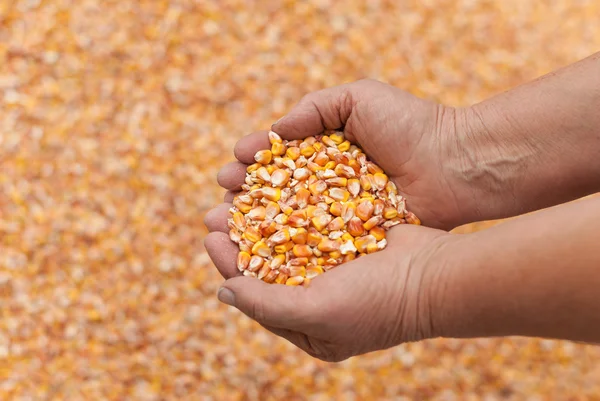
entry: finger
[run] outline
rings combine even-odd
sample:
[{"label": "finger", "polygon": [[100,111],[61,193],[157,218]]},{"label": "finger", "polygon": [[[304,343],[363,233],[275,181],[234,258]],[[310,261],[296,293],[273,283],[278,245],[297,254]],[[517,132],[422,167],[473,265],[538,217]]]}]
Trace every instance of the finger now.
[{"label": "finger", "polygon": [[265,149],[270,149],[271,146],[268,137],[268,131],[260,131],[248,135],[240,139],[236,144],[234,148],[234,156],[241,162],[247,164],[251,164],[255,163],[254,155],[260,150]]},{"label": "finger", "polygon": [[441,230],[426,227],[418,225],[408,224],[401,224],[393,227],[386,233],[386,238],[389,244],[393,246],[398,245],[406,249],[411,247],[418,246],[439,236],[447,233]]},{"label": "finger", "polygon": [[212,209],[207,213],[204,219],[204,223],[209,231],[210,232],[220,232],[227,233],[230,231],[227,222],[229,215],[228,211],[233,205],[230,203],[223,203]]},{"label": "finger", "polygon": [[269,284],[252,277],[240,276],[227,280],[219,291],[219,299],[223,302],[236,307],[245,314],[263,325],[292,330],[299,330],[313,319],[310,317],[316,315],[316,309],[312,315],[315,299],[309,299],[310,288],[299,287],[274,284]]},{"label": "finger", "polygon": [[229,279],[240,274],[240,273],[236,265],[237,255],[239,250],[236,244],[229,239],[228,235],[221,232],[214,232],[208,234],[205,238],[204,245],[210,257],[222,276],[226,279]]},{"label": "finger", "polygon": [[326,129],[338,129],[343,127],[350,116],[355,102],[352,93],[353,86],[358,84],[346,84],[322,90],[305,95],[297,105],[285,116],[274,124],[271,129],[285,139],[291,140],[319,134]]},{"label": "finger", "polygon": [[226,203],[232,203],[234,198],[240,192],[227,191],[224,196],[224,197],[223,201]]},{"label": "finger", "polygon": [[217,175],[217,181],[221,187],[230,190],[235,191],[239,191],[244,183],[246,172],[247,165],[239,162],[233,162],[227,164],[221,168]]}]

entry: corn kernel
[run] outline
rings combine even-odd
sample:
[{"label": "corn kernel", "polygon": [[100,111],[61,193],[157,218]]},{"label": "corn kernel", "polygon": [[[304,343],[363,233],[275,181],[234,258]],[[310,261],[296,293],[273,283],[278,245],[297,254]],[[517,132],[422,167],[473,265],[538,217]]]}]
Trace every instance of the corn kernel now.
[{"label": "corn kernel", "polygon": [[260,150],[255,154],[254,158],[256,162],[264,165],[270,163],[272,159],[272,154],[270,150]]},{"label": "corn kernel", "polygon": [[360,218],[361,220],[366,221],[371,218],[371,217],[373,213],[374,207],[372,202],[368,200],[362,200],[356,209],[356,216]]},{"label": "corn kernel", "polygon": [[341,203],[339,202],[333,202],[330,207],[329,210],[330,213],[335,216],[341,216],[343,207]]},{"label": "corn kernel", "polygon": [[268,136],[269,140],[271,144],[280,143],[284,142],[283,141],[281,137],[276,133],[273,131],[269,131]]},{"label": "corn kernel", "polygon": [[258,169],[263,165],[259,163],[255,163],[250,165],[246,168],[247,173],[251,173],[258,170]]},{"label": "corn kernel", "polygon": [[276,245],[274,248],[274,249],[276,253],[283,254],[287,252],[293,248],[294,244],[292,241],[289,241],[285,243],[280,245]]},{"label": "corn kernel", "polygon": [[347,224],[347,229],[348,233],[354,237],[358,237],[362,235],[364,233],[364,229],[362,221],[357,217],[353,217]]},{"label": "corn kernel", "polygon": [[294,161],[296,161],[300,156],[300,149],[297,147],[289,147],[287,150],[285,156]]},{"label": "corn kernel", "polygon": [[253,243],[255,243],[262,239],[262,236],[258,230],[253,227],[247,227],[245,231],[244,232],[243,237]]},{"label": "corn kernel", "polygon": [[348,151],[351,145],[351,143],[347,140],[339,144],[337,148],[342,152]]},{"label": "corn kernel", "polygon": [[312,256],[312,252],[309,246],[296,244],[295,246],[294,244],[292,251],[295,257],[307,257]]},{"label": "corn kernel", "polygon": [[380,226],[376,226],[369,230],[369,234],[373,236],[378,241],[379,241],[385,238],[385,230]]},{"label": "corn kernel", "polygon": [[279,273],[275,280],[275,283],[280,284],[285,284],[288,279],[288,277],[287,275],[283,273]]},{"label": "corn kernel", "polygon": [[238,253],[237,262],[237,267],[239,271],[243,271],[247,269],[249,265],[251,259],[251,255],[249,253],[245,252],[240,252]]},{"label": "corn kernel", "polygon": [[252,254],[264,257],[267,257],[271,255],[271,251],[269,247],[265,242],[261,240],[255,243],[252,248]]},{"label": "corn kernel", "polygon": [[303,228],[298,228],[296,231],[295,236],[294,234],[291,238],[294,243],[304,245],[302,244],[306,244],[308,235],[307,230]]},{"label": "corn kernel", "polygon": [[409,211],[406,215],[405,219],[408,224],[419,225],[421,225],[421,221],[420,220],[414,213],[410,212]]},{"label": "corn kernel", "polygon": [[393,207],[385,207],[383,211],[383,217],[388,220],[391,219],[395,218],[398,214],[397,210]]},{"label": "corn kernel", "polygon": [[304,280],[304,278],[300,276],[295,276],[287,279],[285,283],[288,286],[297,286],[302,284]]}]

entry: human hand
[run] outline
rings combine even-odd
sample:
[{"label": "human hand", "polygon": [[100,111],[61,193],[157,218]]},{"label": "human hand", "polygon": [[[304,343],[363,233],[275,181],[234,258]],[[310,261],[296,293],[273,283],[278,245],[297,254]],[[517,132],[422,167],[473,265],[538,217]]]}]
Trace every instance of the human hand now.
[{"label": "human hand", "polygon": [[227,217],[212,214],[207,221],[209,228],[215,229],[205,240],[206,249],[220,272],[227,280],[219,292],[219,300],[237,308],[275,334],[288,340],[312,356],[330,362],[340,361],[356,355],[388,348],[404,342],[419,340],[438,336],[434,305],[442,279],[444,265],[439,251],[446,248],[455,236],[442,231],[413,225],[398,225],[388,232],[388,246],[382,251],[364,256],[334,269],[313,279],[309,287],[268,284],[255,278],[242,276],[236,266],[237,247],[224,232],[220,232],[216,222]]}]

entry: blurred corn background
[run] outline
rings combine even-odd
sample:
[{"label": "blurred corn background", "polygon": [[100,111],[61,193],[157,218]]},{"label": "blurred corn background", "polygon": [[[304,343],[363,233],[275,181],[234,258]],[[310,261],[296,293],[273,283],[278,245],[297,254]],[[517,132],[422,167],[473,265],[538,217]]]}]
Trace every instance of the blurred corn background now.
[{"label": "blurred corn background", "polygon": [[[438,340],[406,345],[332,365],[317,361],[272,335],[236,311],[218,304],[215,293],[222,280],[203,249],[203,214],[222,200],[223,193],[214,180],[220,166],[233,158],[232,146],[242,135],[268,127],[307,92],[365,77],[380,79],[424,97],[456,106],[468,105],[587,56],[600,48],[599,1],[559,0],[254,1],[248,0],[0,0],[0,400],[515,400],[600,400],[600,349],[566,342],[522,339]],[[484,223],[460,229],[465,232],[486,228]]]}]

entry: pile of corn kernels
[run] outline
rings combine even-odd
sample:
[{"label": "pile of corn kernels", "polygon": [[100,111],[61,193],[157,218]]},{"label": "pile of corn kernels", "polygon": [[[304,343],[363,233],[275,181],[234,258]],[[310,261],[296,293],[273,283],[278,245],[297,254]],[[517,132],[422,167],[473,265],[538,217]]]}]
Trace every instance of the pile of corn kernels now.
[{"label": "pile of corn kernels", "polygon": [[[214,180],[221,165],[233,160],[232,149],[237,139],[282,117],[305,93],[366,77],[380,79],[417,95],[455,106],[467,106],[590,54],[600,48],[600,2],[592,0],[499,1],[447,0],[298,1],[88,0],[1,0],[0,5],[0,400],[199,400],[203,401],[456,400],[600,400],[600,348],[567,342],[517,338],[466,340],[435,340],[401,346],[335,364],[318,362],[215,298],[222,280],[203,248],[205,212],[222,202],[224,191]],[[461,232],[487,228],[490,222],[462,227]]]},{"label": "pile of corn kernels", "polygon": [[402,223],[421,224],[415,214],[406,210],[406,203],[395,185],[378,165],[368,159],[361,149],[347,141],[341,132],[310,137],[303,140],[283,141],[279,135],[271,130],[268,134],[272,149],[259,151],[255,156],[256,163],[247,167],[246,183],[242,185],[243,193],[235,197],[230,212],[232,216],[229,220],[230,238],[240,246],[236,267],[245,275],[256,277],[266,282],[290,285],[308,285],[311,279],[345,262],[386,248],[385,230]]}]

